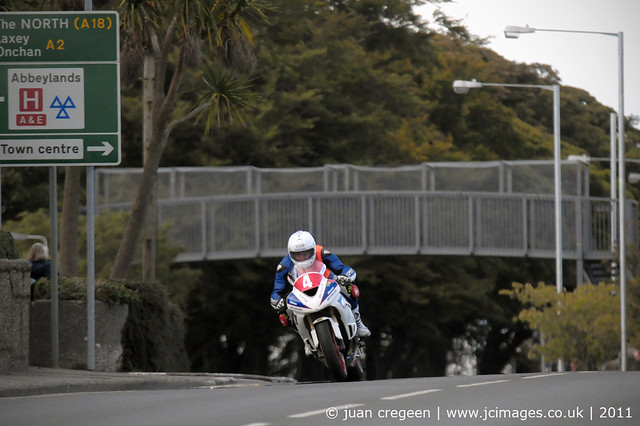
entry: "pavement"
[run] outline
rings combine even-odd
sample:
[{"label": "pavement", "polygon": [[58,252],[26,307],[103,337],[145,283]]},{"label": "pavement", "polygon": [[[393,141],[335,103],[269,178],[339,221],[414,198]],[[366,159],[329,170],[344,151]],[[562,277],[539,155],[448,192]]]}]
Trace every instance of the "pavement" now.
[{"label": "pavement", "polygon": [[133,372],[98,372],[94,371],[30,367],[24,371],[4,373],[0,374],[0,397],[14,397],[61,393],[84,392],[116,391],[203,388],[246,386],[261,386],[279,383],[295,383],[295,380],[285,377],[273,377],[245,374],[203,373],[155,373]]}]

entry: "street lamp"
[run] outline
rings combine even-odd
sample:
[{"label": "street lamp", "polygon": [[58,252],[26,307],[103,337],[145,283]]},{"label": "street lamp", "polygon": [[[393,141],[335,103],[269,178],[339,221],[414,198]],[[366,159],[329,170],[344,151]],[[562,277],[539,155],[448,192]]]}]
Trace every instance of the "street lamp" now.
[{"label": "street lamp", "polygon": [[618,149],[619,172],[618,176],[619,186],[619,269],[620,291],[621,331],[621,343],[620,368],[622,372],[627,370],[626,348],[626,263],[625,230],[625,150],[624,95],[624,65],[623,32],[612,33],[608,32],[586,31],[555,29],[543,29],[526,26],[505,26],[504,33],[506,38],[518,38],[520,34],[528,34],[536,32],[555,32],[589,34],[603,35],[617,37],[618,43]]},{"label": "street lamp", "polygon": [[[488,86],[493,84],[487,83],[481,83],[474,80],[470,81],[460,80],[455,80],[453,83],[453,88],[455,93],[460,94],[467,94],[471,88],[480,88],[484,85]],[[502,86],[497,84],[495,85]]]},{"label": "street lamp", "polygon": [[471,88],[492,87],[536,88],[551,91],[553,92],[554,134],[554,164],[555,208],[555,249],[556,271],[556,287],[558,293],[562,293],[563,288],[562,267],[562,218],[561,189],[560,122],[560,89],[559,85],[510,84],[502,83],[488,83],[475,81],[455,80],[453,83],[454,92],[460,94],[467,94]]}]

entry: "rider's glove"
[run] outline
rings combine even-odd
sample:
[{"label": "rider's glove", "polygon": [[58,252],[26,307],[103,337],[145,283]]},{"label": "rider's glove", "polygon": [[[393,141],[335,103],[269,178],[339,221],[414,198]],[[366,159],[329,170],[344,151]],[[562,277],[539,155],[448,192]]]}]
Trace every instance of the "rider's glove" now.
[{"label": "rider's glove", "polygon": [[337,277],[336,275],[335,281],[339,283],[338,284],[345,286],[349,285],[351,283],[351,279],[348,276],[344,275],[338,275]]},{"label": "rider's glove", "polygon": [[286,303],[284,299],[285,298],[280,298],[277,302],[274,300],[273,299],[271,304],[274,309],[278,312],[284,312],[282,311],[286,310]]}]

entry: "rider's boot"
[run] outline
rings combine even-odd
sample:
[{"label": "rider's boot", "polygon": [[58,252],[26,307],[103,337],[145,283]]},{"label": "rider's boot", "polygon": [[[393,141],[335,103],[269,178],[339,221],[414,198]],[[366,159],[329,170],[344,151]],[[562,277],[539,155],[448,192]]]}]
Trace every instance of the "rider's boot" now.
[{"label": "rider's boot", "polygon": [[354,315],[356,322],[357,327],[357,331],[356,333],[358,337],[362,338],[369,337],[371,334],[370,330],[363,324],[358,306],[354,309],[352,311]]}]

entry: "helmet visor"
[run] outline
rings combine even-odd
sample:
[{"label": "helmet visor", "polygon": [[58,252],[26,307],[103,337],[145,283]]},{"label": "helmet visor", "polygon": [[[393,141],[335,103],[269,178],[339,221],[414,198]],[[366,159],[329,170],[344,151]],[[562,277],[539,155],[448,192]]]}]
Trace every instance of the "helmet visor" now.
[{"label": "helmet visor", "polygon": [[309,249],[303,251],[290,253],[291,257],[294,261],[301,262],[309,259],[313,256],[314,250],[315,249]]}]

